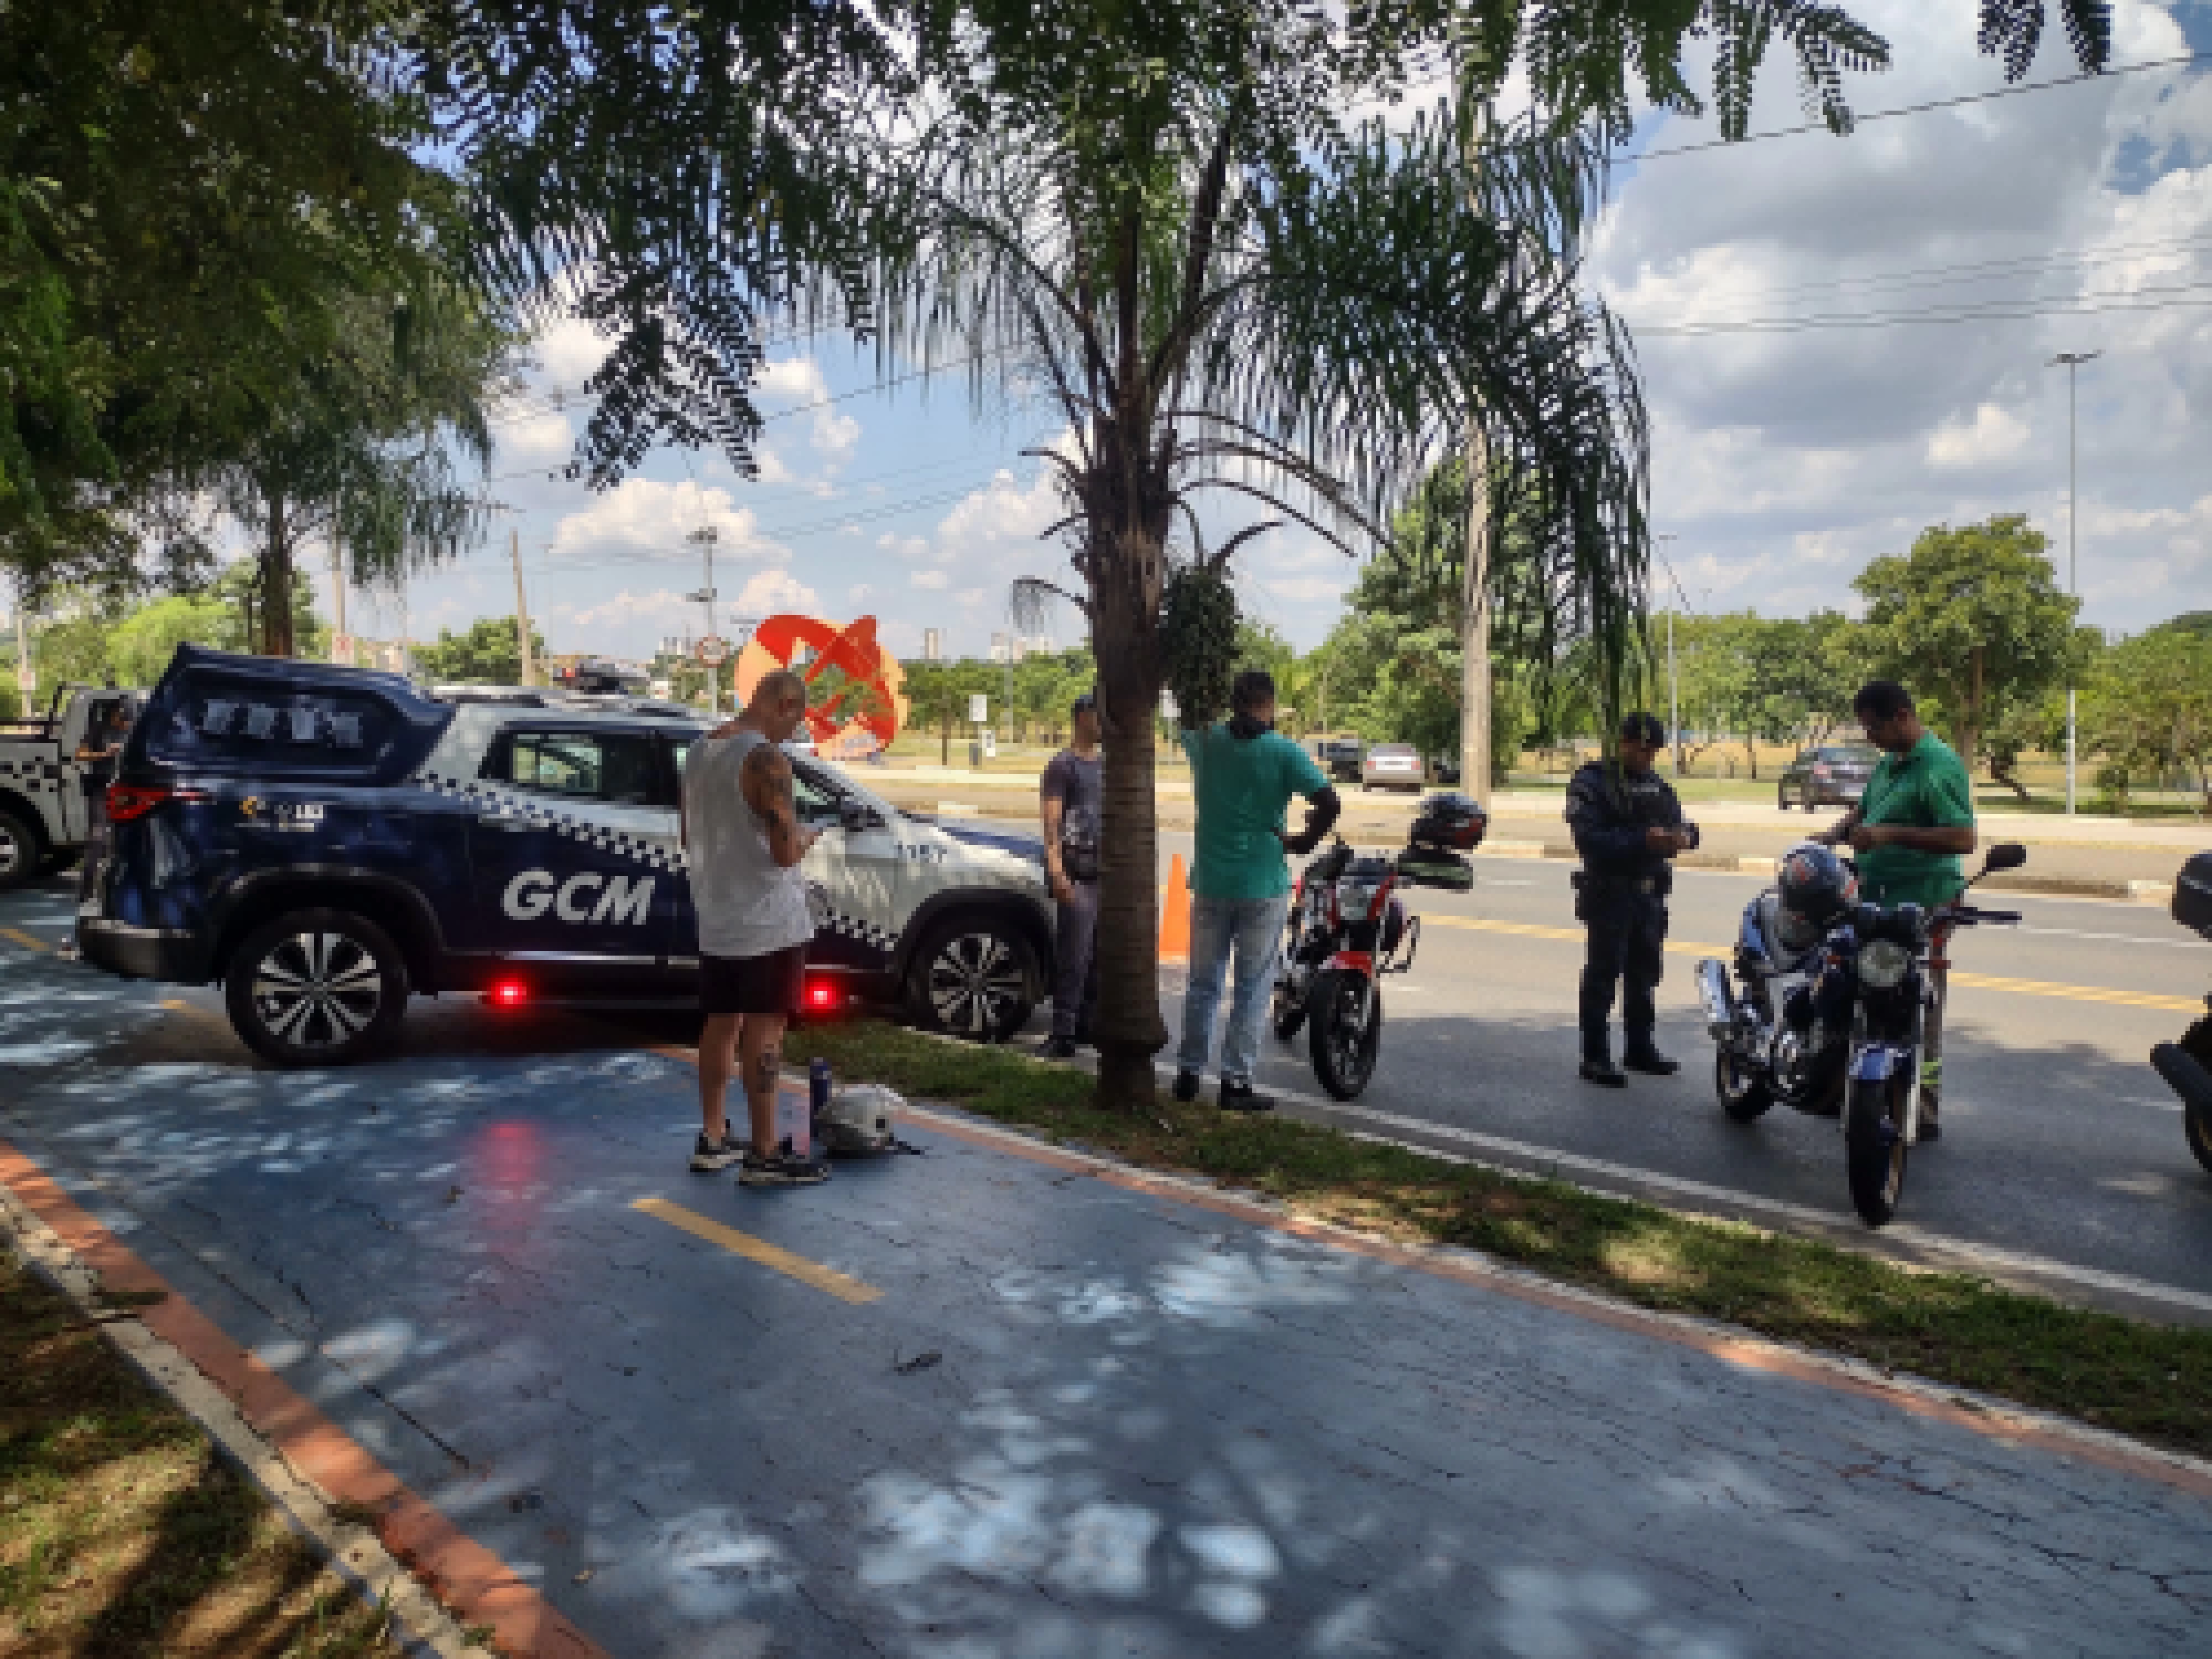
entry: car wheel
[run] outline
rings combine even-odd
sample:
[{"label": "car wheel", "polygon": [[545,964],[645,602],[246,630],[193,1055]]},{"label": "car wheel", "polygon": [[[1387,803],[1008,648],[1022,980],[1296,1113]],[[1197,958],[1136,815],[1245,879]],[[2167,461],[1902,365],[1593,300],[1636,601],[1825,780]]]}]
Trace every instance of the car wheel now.
[{"label": "car wheel", "polygon": [[38,878],[44,866],[43,839],[36,827],[12,809],[0,808],[0,891],[12,890],[27,884]]},{"label": "car wheel", "polygon": [[349,1064],[386,1046],[404,1010],[409,990],[404,958],[393,939],[375,924],[349,911],[315,909],[289,913],[252,932],[232,955],[225,970],[225,1004],[234,1030],[249,1048],[267,1060],[286,1067]]},{"label": "car wheel", "polygon": [[917,953],[908,975],[908,997],[910,1012],[919,1024],[949,1034],[988,1042],[1003,1041],[1024,1028],[1039,1000],[1039,976],[1035,952],[1012,924],[999,916],[987,913],[948,919],[933,928]]}]

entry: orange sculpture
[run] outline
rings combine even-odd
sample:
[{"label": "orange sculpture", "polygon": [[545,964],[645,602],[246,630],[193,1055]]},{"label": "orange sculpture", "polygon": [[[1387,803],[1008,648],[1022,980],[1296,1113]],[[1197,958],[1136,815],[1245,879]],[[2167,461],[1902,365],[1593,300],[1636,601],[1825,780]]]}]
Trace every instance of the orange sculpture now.
[{"label": "orange sculpture", "polygon": [[[791,667],[803,647],[812,654],[800,672],[811,689],[805,726],[825,758],[855,760],[888,747],[909,711],[901,665],[876,640],[877,618],[864,616],[842,629],[815,618],[787,614],[770,617],[758,626],[737,658],[732,685],[738,707],[749,701],[760,679],[770,671]],[[837,678],[842,683],[817,702],[816,688],[826,678]]]}]

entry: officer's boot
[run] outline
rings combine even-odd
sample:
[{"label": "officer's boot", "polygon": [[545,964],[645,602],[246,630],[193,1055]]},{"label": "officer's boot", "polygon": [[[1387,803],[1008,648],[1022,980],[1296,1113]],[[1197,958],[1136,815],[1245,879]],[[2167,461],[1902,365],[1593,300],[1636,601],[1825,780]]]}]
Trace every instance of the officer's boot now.
[{"label": "officer's boot", "polygon": [[1656,1048],[1652,1032],[1649,1029],[1628,1032],[1624,1046],[1623,1067],[1627,1070],[1656,1076],[1670,1076],[1680,1071],[1680,1062],[1664,1055]]},{"label": "officer's boot", "polygon": [[1614,1066],[1610,1057],[1609,1041],[1606,1030],[1601,1029],[1595,1032],[1584,1031],[1583,1044],[1583,1057],[1579,1074],[1583,1080],[1607,1087],[1625,1088],[1627,1080],[1624,1073]]}]

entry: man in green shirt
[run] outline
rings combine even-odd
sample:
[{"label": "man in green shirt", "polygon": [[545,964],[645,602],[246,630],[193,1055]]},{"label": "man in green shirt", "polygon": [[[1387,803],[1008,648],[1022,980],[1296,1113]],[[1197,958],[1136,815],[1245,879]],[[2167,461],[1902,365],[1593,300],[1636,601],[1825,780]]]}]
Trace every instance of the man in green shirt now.
[{"label": "man in green shirt", "polygon": [[[1340,799],[1303,747],[1273,731],[1276,687],[1265,672],[1238,674],[1232,690],[1232,718],[1226,722],[1182,732],[1182,744],[1190,762],[1196,812],[1195,849],[1191,878],[1191,951],[1174,1095],[1181,1102],[1196,1098],[1231,957],[1235,958],[1235,994],[1221,1048],[1219,1104],[1226,1110],[1261,1111],[1273,1103],[1255,1092],[1251,1079],[1285,924],[1291,884],[1285,851],[1305,854],[1316,846],[1340,812]],[[1293,794],[1304,796],[1314,806],[1302,835],[1286,835],[1286,808]]]},{"label": "man in green shirt", "polygon": [[[1869,739],[1884,751],[1858,805],[1820,840],[1831,845],[1847,841],[1856,854],[1863,897],[1887,907],[1910,902],[1930,909],[1956,899],[1966,884],[1961,857],[1976,850],[1977,840],[1970,776],[1959,755],[1923,726],[1909,694],[1894,681],[1876,680],[1862,686],[1853,703]],[[1948,990],[1948,964],[1943,964],[1945,933],[1935,940],[1936,965],[1930,971],[1934,1001],[1927,1018],[1923,1042],[1919,1139],[1930,1142],[1940,1136],[1936,1114],[1940,1093],[1942,1018]]]}]

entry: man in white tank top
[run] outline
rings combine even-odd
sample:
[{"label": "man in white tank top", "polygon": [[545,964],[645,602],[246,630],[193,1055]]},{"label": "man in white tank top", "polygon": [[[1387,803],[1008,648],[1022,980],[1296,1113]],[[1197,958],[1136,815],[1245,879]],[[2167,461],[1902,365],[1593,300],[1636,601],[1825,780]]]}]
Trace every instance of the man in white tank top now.
[{"label": "man in white tank top", "polygon": [[[745,708],[733,720],[696,740],[687,753],[684,773],[684,836],[700,944],[700,997],[705,1020],[697,1053],[703,1125],[690,1166],[710,1172],[739,1162],[742,1185],[813,1185],[827,1178],[827,1164],[795,1154],[775,1135],[775,1111],[783,1030],[801,994],[806,947],[815,931],[799,865],[817,836],[798,825],[790,762],[779,745],[794,733],[805,710],[806,687],[799,674],[781,670],[762,678]],[[747,1096],[751,1139],[747,1148],[729,1134],[724,1097],[734,1066]]]}]

